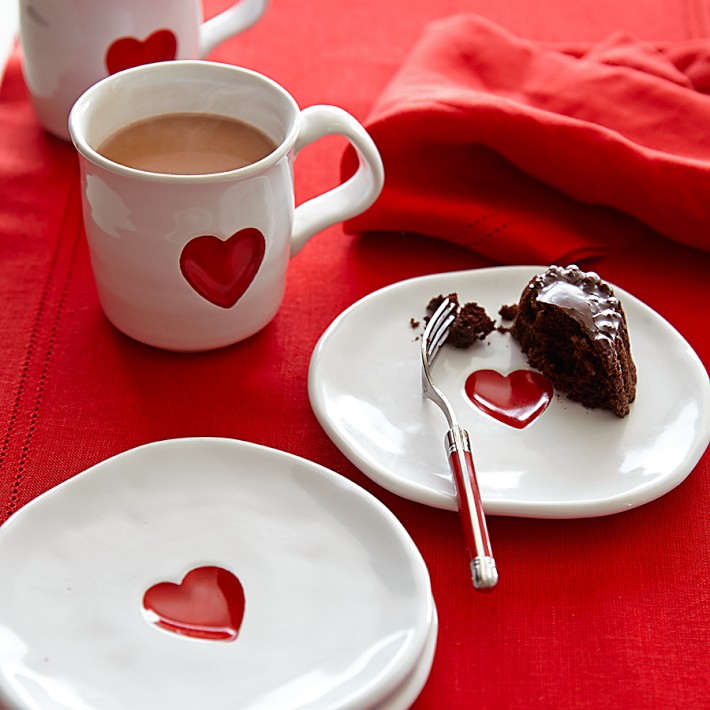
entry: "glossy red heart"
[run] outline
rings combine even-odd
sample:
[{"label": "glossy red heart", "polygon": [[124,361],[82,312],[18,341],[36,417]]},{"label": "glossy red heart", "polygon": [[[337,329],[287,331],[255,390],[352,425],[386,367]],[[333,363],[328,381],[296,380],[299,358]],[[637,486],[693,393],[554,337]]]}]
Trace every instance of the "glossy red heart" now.
[{"label": "glossy red heart", "polygon": [[154,32],[141,41],[133,37],[123,37],[116,40],[110,45],[106,53],[105,61],[107,70],[110,75],[129,68],[145,64],[162,61],[174,60],[177,55],[177,38],[170,29],[161,29]]},{"label": "glossy red heart", "polygon": [[185,245],[180,256],[180,268],[184,277],[193,289],[204,298],[214,304],[223,308],[230,308],[237,302],[252,282],[263,260],[265,252],[265,240],[263,235],[257,228],[244,228],[225,240],[212,236],[202,236],[194,238]]},{"label": "glossy red heart", "polygon": [[151,587],[144,593],[143,606],[148,613],[148,617],[156,626],[179,635],[208,640],[223,641],[232,641],[236,639],[244,616],[245,598],[242,585],[236,575],[222,568],[211,565],[192,569],[184,578],[181,584],[162,582]]},{"label": "glossy red heart", "polygon": [[480,370],[472,373],[466,380],[465,389],[468,396],[475,405],[484,412],[505,424],[518,429],[524,428],[537,419],[546,409],[552,398],[553,388],[549,381],[540,373],[530,370],[517,370],[506,376],[492,370]]}]

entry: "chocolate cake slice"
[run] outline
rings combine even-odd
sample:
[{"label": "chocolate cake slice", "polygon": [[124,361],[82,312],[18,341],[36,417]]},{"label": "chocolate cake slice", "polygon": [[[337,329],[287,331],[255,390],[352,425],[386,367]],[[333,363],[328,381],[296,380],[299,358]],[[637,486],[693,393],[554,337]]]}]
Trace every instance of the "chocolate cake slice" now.
[{"label": "chocolate cake slice", "polygon": [[552,266],[532,279],[522,293],[510,332],[519,343],[530,364],[541,371],[558,391],[589,408],[606,408],[621,418],[626,416],[635,397],[637,376],[631,353],[626,319],[620,300],[614,296],[612,287],[593,272],[584,272],[575,265],[566,267]]}]

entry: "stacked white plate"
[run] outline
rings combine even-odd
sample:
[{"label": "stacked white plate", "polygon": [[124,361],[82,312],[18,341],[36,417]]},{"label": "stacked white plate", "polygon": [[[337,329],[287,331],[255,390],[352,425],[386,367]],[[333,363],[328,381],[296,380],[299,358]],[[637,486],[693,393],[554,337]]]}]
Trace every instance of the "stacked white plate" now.
[{"label": "stacked white plate", "polygon": [[[335,708],[404,710],[414,701],[428,678],[436,644],[437,622],[427,569],[411,538],[393,514],[369,493],[334,472],[289,454],[232,439],[190,438],[153,443],[118,455],[72,478],[23,507],[0,530],[0,706],[10,709],[141,710],[193,708]],[[187,589],[191,572],[216,568],[243,590],[243,610],[229,639],[218,639],[187,629],[158,623],[154,608],[144,602],[150,589],[168,588],[199,606],[208,592]]]}]

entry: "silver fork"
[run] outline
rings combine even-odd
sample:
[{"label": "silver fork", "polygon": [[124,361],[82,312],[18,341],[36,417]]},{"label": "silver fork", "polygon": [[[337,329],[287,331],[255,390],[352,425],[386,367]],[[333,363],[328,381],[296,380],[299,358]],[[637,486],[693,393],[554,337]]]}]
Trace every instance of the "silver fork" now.
[{"label": "silver fork", "polygon": [[432,380],[431,369],[437,355],[448,335],[450,328],[456,317],[457,304],[449,299],[444,299],[427,324],[421,345],[422,375],[423,394],[440,408],[446,417],[449,428],[445,436],[445,446],[457,493],[458,507],[470,560],[470,568],[474,588],[480,591],[490,590],[496,585],[498,578],[496,564],[493,558],[472,455],[468,432],[458,424],[454,410],[444,395]]}]

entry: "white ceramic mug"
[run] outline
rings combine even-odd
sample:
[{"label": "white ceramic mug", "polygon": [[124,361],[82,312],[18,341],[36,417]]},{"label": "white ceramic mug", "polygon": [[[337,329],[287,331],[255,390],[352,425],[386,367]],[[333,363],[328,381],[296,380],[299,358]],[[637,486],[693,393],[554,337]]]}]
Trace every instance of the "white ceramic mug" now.
[{"label": "white ceramic mug", "polygon": [[[69,121],[72,138],[79,152],[83,191],[84,220],[99,297],[105,313],[118,329],[141,342],[170,350],[192,351],[216,348],[242,340],[264,327],[275,316],[283,296],[288,261],[314,233],[362,212],[375,201],[383,185],[383,167],[377,148],[361,124],[344,110],[333,106],[312,106],[301,111],[293,98],[280,86],[263,75],[233,66],[203,61],[178,61],[144,65],[106,78],[86,91],[73,107]],[[235,171],[202,175],[157,174],[129,168],[106,159],[95,150],[111,134],[130,123],[152,116],[188,112],[230,117],[251,124],[267,134],[279,146],[264,159]],[[345,136],[359,155],[359,168],[345,183],[294,207],[293,161],[300,149],[330,133]]]},{"label": "white ceramic mug", "polygon": [[24,60],[24,73],[36,113],[42,125],[51,133],[65,139],[69,138],[67,119],[73,103],[90,86],[102,78],[127,68],[156,61],[203,58],[218,44],[252,26],[265,12],[269,0],[241,0],[223,12],[203,23],[201,0],[20,0],[20,34]]}]

